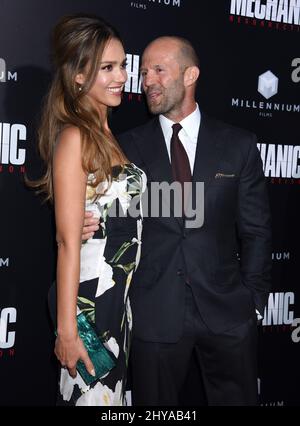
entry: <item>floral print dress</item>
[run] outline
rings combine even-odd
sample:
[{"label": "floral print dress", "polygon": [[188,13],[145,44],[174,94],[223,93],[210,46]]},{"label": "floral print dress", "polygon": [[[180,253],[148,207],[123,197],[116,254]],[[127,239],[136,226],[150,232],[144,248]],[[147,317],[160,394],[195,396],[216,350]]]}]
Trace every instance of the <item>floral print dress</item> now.
[{"label": "floral print dress", "polygon": [[[131,163],[122,166],[113,167],[112,181],[105,194],[100,196],[103,191],[103,185],[93,188],[90,184],[93,179],[93,175],[89,176],[86,194],[86,209],[94,212],[94,216],[99,217],[101,227],[90,240],[82,244],[81,252],[80,281],[77,306],[95,325],[97,331],[105,345],[115,356],[117,360],[116,365],[107,375],[87,386],[79,374],[73,379],[65,368],[61,368],[60,377],[58,405],[95,406],[115,406],[126,405],[125,392],[128,361],[131,340],[132,316],[128,292],[131,280],[139,262],[141,247],[142,220],[141,199],[142,194],[146,187],[146,177],[143,171]],[[135,214],[131,215],[131,209],[135,209]]]}]

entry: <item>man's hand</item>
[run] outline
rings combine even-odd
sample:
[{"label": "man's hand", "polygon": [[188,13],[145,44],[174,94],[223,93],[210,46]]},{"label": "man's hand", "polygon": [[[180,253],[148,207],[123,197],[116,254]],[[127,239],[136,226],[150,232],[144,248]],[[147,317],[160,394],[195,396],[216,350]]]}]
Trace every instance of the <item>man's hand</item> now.
[{"label": "man's hand", "polygon": [[83,230],[82,235],[82,240],[85,241],[92,237],[93,237],[94,233],[99,229],[99,219],[93,217],[93,213],[89,211],[86,211],[85,213]]}]

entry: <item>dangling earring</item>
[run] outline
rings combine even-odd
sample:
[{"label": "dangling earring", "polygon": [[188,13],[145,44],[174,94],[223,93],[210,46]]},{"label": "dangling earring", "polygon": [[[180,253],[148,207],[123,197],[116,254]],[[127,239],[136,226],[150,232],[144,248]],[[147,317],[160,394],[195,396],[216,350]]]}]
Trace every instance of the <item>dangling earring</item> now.
[{"label": "dangling earring", "polygon": [[82,90],[82,86],[79,86],[79,89],[78,89],[80,93]]}]

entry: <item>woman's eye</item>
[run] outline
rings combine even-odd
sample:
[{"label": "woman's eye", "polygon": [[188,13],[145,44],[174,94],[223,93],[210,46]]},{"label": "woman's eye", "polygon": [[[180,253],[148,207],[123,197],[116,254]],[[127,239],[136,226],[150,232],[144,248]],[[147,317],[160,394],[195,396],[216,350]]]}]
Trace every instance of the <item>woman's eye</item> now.
[{"label": "woman's eye", "polygon": [[126,69],[127,65],[127,62],[126,62],[122,64],[121,67],[121,68]]},{"label": "woman's eye", "polygon": [[112,69],[112,65],[107,65],[101,68],[103,70],[111,71]]}]

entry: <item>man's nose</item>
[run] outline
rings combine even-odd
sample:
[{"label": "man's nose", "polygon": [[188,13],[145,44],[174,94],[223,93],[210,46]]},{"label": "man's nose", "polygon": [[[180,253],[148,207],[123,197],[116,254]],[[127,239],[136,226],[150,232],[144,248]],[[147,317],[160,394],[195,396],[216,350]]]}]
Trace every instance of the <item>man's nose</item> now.
[{"label": "man's nose", "polygon": [[144,87],[148,87],[154,84],[155,84],[156,80],[155,82],[155,75],[152,73],[148,73],[144,76],[143,77],[143,85]]}]

